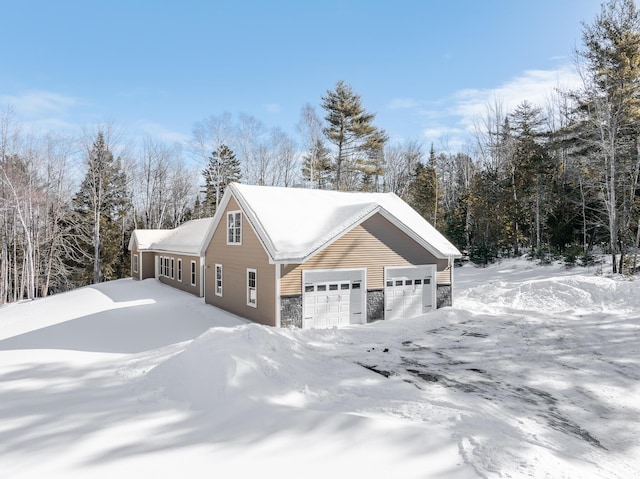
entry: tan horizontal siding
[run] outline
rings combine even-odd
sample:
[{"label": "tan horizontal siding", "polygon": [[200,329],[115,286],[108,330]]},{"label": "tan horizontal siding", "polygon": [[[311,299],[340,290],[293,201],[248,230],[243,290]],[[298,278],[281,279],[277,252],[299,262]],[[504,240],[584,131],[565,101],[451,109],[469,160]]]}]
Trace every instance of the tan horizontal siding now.
[{"label": "tan horizontal siding", "polygon": [[[174,278],[159,276],[159,280],[163,283],[186,292],[188,292],[197,296],[200,296],[200,284],[201,278],[200,271],[201,265],[200,258],[196,256],[181,255],[164,253],[162,255],[156,252],[155,256],[169,258],[169,262],[173,257],[174,263]],[[196,285],[191,285],[191,262],[195,260],[196,268]],[[182,259],[182,281],[178,281],[178,259]]]},{"label": "tan horizontal siding", "polygon": [[139,264],[142,268],[142,279],[155,278],[155,254],[151,252],[139,252],[139,258],[140,262]]},{"label": "tan horizontal siding", "polygon": [[281,281],[281,295],[288,295],[302,294],[302,269],[367,268],[367,289],[383,289],[384,267],[391,266],[437,264],[437,270],[444,270],[448,265],[448,260],[438,260],[430,253],[380,214],[376,214],[346,234],[302,265],[289,265],[283,269]]},{"label": "tan horizontal siding", "polygon": [[[275,266],[269,263],[267,254],[244,214],[242,214],[242,245],[227,245],[226,214],[221,220],[206,251],[205,290],[205,302],[258,323],[275,326],[276,322],[275,277]],[[257,277],[257,308],[247,305],[247,268],[255,269]],[[221,264],[223,268],[223,293],[222,297],[215,295],[215,264]],[[240,209],[234,198],[231,198],[225,212],[236,211]]]},{"label": "tan horizontal siding", "polygon": [[448,267],[443,271],[438,271],[436,275],[436,280],[437,284],[446,285],[447,285],[451,284],[451,271],[449,267]]},{"label": "tan horizontal siding", "polygon": [[[155,275],[155,256],[153,252],[144,251],[140,251],[136,242],[134,241],[131,252],[131,276],[135,279],[142,279],[153,278]],[[133,256],[138,255],[138,267],[139,269],[137,273],[133,271]]]}]

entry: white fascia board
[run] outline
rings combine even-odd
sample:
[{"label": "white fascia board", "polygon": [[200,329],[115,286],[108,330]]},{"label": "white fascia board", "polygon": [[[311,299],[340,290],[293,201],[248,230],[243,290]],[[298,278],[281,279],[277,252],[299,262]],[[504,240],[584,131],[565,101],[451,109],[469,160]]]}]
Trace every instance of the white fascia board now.
[{"label": "white fascia board", "polygon": [[307,261],[322,251],[356,227],[378,213],[397,227],[420,245],[438,259],[446,259],[450,257],[442,253],[427,241],[408,227],[397,218],[382,207],[378,205],[366,214],[359,218],[350,225],[342,230],[337,234],[304,257],[294,258],[279,258],[275,263],[288,264],[301,264]]},{"label": "white fascia board", "polygon": [[149,249],[143,249],[138,251],[142,251],[152,253],[159,253],[165,255],[169,254],[195,257],[199,257],[199,252],[193,251],[183,251],[175,249],[147,248]]},{"label": "white fascia board", "polygon": [[128,251],[131,251],[133,246],[134,240],[134,236],[135,238],[136,234],[135,230],[134,230],[131,235],[130,240],[128,246]]},{"label": "white fascia board", "polygon": [[[218,206],[212,222],[203,242],[200,253],[200,257],[204,257],[207,249],[225,214],[225,211],[232,197],[235,199],[245,218],[256,235],[267,255],[270,264],[277,264],[273,259],[273,255],[268,248],[267,244],[270,244],[270,240],[264,231],[261,224],[245,199],[232,182],[226,189],[222,199]],[[245,227],[243,221],[243,228]],[[271,247],[273,251],[273,245]]]},{"label": "white fascia board", "polygon": [[405,233],[409,236],[438,259],[448,259],[451,255],[446,255],[436,248],[425,239],[419,235],[412,229],[407,226],[396,217],[383,208],[380,208],[380,214]]},{"label": "white fascia board", "polygon": [[304,257],[292,258],[279,258],[275,263],[286,264],[302,264],[312,258],[348,233],[354,228],[362,223],[377,213],[381,208],[377,206],[370,211],[353,222],[353,223],[339,231],[336,235],[330,238]]},{"label": "white fascia board", "polygon": [[200,297],[204,299],[205,293],[205,279],[206,273],[205,256],[201,256],[200,259],[200,269],[199,273],[200,277]]},{"label": "white fascia board", "polygon": [[234,196],[246,218],[262,245],[269,259],[270,264],[275,264],[275,247],[271,239],[265,230],[260,220],[251,207],[249,203],[235,186],[232,184],[226,189],[233,189]]},{"label": "white fascia board", "polygon": [[226,190],[233,190],[233,194],[240,208],[256,236],[260,242],[268,258],[270,264],[274,264],[278,263],[274,259],[274,254],[275,248],[271,239],[265,230],[262,224],[250,205],[234,185],[232,183]]},{"label": "white fascia board", "polygon": [[274,270],[275,268],[275,326],[280,329],[281,326],[281,268],[281,264],[276,264]]},{"label": "white fascia board", "polygon": [[217,208],[211,224],[205,236],[199,252],[199,257],[204,257],[207,249],[219,224],[232,195],[231,188],[231,184],[225,191],[224,195]]}]

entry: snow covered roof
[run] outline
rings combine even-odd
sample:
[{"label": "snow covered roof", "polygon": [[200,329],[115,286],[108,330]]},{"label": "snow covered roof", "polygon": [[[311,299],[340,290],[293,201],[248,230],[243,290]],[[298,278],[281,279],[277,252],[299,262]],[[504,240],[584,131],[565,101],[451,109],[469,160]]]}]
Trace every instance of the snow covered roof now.
[{"label": "snow covered roof", "polygon": [[438,258],[460,257],[459,250],[410,206],[393,193],[362,193],[307,189],[245,185],[234,183],[228,189],[227,193],[232,193],[240,204],[263,242],[273,261],[278,262],[302,262],[374,214],[379,212]]},{"label": "snow covered roof", "polygon": [[132,249],[134,238],[136,242],[139,250],[149,249],[152,244],[161,240],[165,236],[172,230],[166,229],[137,229],[133,231],[131,236],[128,249],[130,250]]},{"label": "snow covered roof", "polygon": [[200,255],[204,248],[204,242],[208,232],[213,222],[213,218],[204,218],[186,222],[174,229],[166,230],[135,230],[130,241],[129,249],[131,249],[133,239],[135,234],[135,236],[139,249],[167,252],[180,253],[192,255]]}]

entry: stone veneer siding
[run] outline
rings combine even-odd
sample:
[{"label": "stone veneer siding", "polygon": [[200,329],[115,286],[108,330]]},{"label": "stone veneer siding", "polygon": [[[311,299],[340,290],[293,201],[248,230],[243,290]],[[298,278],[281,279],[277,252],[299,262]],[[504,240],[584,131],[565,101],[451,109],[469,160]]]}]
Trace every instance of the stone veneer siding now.
[{"label": "stone veneer siding", "polygon": [[292,296],[282,296],[280,301],[281,307],[281,327],[302,328],[302,295],[294,295]]},{"label": "stone veneer siding", "polygon": [[[290,296],[281,296],[281,327],[288,328],[302,328],[302,295],[294,295]],[[369,290],[367,293],[367,323],[384,319],[384,290]],[[437,308],[452,306],[452,292],[451,285],[437,285]]]},{"label": "stone veneer siding", "polygon": [[384,290],[367,290],[367,323],[375,321],[384,319]]},{"label": "stone veneer siding", "polygon": [[452,289],[451,285],[437,285],[437,290],[436,294],[437,298],[437,308],[447,307],[448,306],[452,306]]}]

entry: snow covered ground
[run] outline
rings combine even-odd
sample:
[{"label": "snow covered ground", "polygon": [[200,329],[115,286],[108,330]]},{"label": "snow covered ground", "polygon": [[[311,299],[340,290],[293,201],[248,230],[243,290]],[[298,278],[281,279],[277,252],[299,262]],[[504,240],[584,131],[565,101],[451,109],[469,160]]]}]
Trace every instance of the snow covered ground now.
[{"label": "snow covered ground", "polygon": [[163,477],[318,477],[419,478],[516,477],[625,478],[640,477],[640,282],[598,275],[596,268],[566,270],[559,265],[540,267],[522,260],[509,260],[482,270],[469,265],[456,269],[455,308],[444,308],[421,320],[411,319],[330,330],[277,330],[252,324],[208,306],[201,300],[153,281],[119,280],[39,300],[0,308],[0,478],[12,478]]}]

